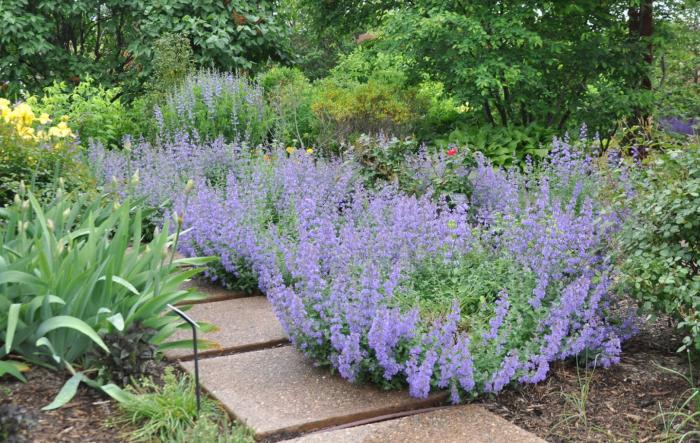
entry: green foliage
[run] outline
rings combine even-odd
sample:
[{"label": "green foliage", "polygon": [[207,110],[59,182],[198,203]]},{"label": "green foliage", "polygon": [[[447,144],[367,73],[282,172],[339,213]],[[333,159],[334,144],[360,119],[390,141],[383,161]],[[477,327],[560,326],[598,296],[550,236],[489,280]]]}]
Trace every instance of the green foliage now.
[{"label": "green foliage", "polygon": [[192,74],[194,70],[193,53],[189,40],[186,35],[167,33],[155,40],[153,47],[153,57],[151,65],[152,73],[151,77],[146,83],[146,89],[148,93],[156,98],[161,98],[170,90],[176,87],[185,80],[188,75]]},{"label": "green foliage", "polygon": [[157,104],[154,111],[159,135],[170,136],[182,132],[205,139],[213,140],[222,136],[226,141],[242,141],[256,146],[266,140],[272,124],[269,109],[263,95],[262,89],[258,83],[243,75],[204,70],[188,76],[183,82],[168,93],[164,102]]},{"label": "green foliage", "polygon": [[686,151],[672,151],[658,157],[651,167],[642,174],[638,191],[639,195],[622,244],[623,269],[625,274],[624,287],[636,299],[645,311],[660,314],[666,314],[677,320],[679,328],[686,334],[683,347],[700,351],[700,150],[697,145],[687,146]]},{"label": "green foliage", "polygon": [[465,331],[483,331],[485,321],[492,316],[495,303],[502,291],[508,292],[512,299],[529,297],[536,285],[535,277],[532,272],[526,272],[510,258],[489,256],[485,251],[474,250],[466,254],[461,255],[448,262],[441,259],[430,259],[420,264],[410,276],[397,300],[398,305],[406,311],[417,307],[426,318],[438,319],[447,316],[450,312],[453,301],[457,302],[463,315],[460,327]]},{"label": "green foliage", "polygon": [[264,91],[266,99],[275,117],[273,125],[273,138],[286,144],[296,141],[302,149],[312,146],[318,141],[319,122],[312,110],[312,106],[314,95],[314,90],[311,84],[301,71],[297,68],[275,67],[258,76],[258,80]]},{"label": "green foliage", "polygon": [[130,441],[139,441],[190,442],[194,441],[219,442],[253,442],[252,435],[248,429],[237,426],[231,427],[224,413],[215,401],[206,396],[202,397],[201,410],[198,419],[194,382],[189,376],[177,375],[169,366],[163,375],[162,386],[149,379],[143,379],[128,388],[125,400],[119,403],[120,413],[116,421],[130,429],[125,436]]},{"label": "green foliage", "polygon": [[91,140],[101,141],[105,146],[114,147],[119,145],[123,136],[127,134],[130,129],[129,123],[131,119],[128,115],[128,109],[123,106],[119,98],[121,92],[121,88],[106,88],[96,83],[94,79],[88,76],[75,87],[64,82],[56,83],[44,89],[43,97],[28,97],[27,102],[38,112],[44,112],[55,116],[67,115],[71,126],[78,134],[81,140],[85,144]]},{"label": "green foliage", "polygon": [[514,162],[519,163],[523,162],[528,156],[535,160],[546,158],[553,135],[553,132],[540,126],[532,125],[525,128],[512,128],[483,126],[479,128],[461,126],[454,130],[445,138],[436,140],[436,145],[444,147],[450,145],[466,146],[475,151],[481,152],[495,164],[499,166],[510,165]]},{"label": "green foliage", "polygon": [[700,64],[700,4],[695,0],[682,2],[684,7],[671,16],[671,20],[666,20],[660,28],[659,33],[663,38],[657,50],[655,69],[655,76],[658,80],[655,86],[655,106],[657,113],[663,116],[670,116],[690,118],[700,116],[700,72],[697,68]]},{"label": "green foliage", "polygon": [[95,354],[110,351],[103,338],[106,334],[130,331],[133,324],[152,329],[147,339],[154,347],[162,344],[177,327],[177,317],[161,315],[168,305],[194,296],[190,291],[180,289],[181,283],[200,272],[201,268],[178,269],[181,265],[196,264],[207,260],[186,259],[173,261],[168,249],[173,245],[174,235],[168,234],[168,225],[147,244],[142,244],[142,210],[128,199],[120,206],[105,197],[72,197],[59,189],[53,201],[43,207],[31,193],[20,193],[15,203],[0,210],[0,238],[4,247],[0,254],[0,341],[0,359],[12,353],[19,355],[26,361],[48,367],[66,370],[74,375],[66,384],[51,407],[57,407],[71,399],[81,381],[93,385],[99,382],[88,379],[81,371],[96,367]]},{"label": "green foliage", "polygon": [[311,107],[321,123],[320,144],[327,146],[337,142],[348,141],[364,133],[374,134],[385,131],[398,136],[409,135],[418,116],[412,105],[412,95],[399,86],[373,79],[365,83],[351,82],[343,84],[327,79],[318,84],[318,96]]},{"label": "green foliage", "polygon": [[[609,117],[627,113],[644,98],[637,94],[639,79],[646,69],[642,55],[644,45],[633,42],[628,34],[626,21],[621,11],[624,6],[618,1],[576,3],[530,2],[526,3],[508,2],[496,4],[486,1],[469,2],[421,0],[400,5],[390,2],[367,2],[366,8],[375,8],[381,21],[372,32],[377,38],[370,43],[375,57],[385,54],[399,54],[412,69],[406,71],[408,85],[416,85],[427,75],[445,85],[446,91],[460,102],[468,102],[477,112],[470,116],[477,123],[487,123],[502,126],[527,126],[534,123],[559,130],[567,128],[571,122],[578,127],[584,114],[590,127],[605,134],[613,124]],[[600,114],[601,108],[589,108],[588,85],[604,84],[610,89],[623,90],[624,94],[606,96],[605,114]],[[364,42],[354,52],[367,52]]]},{"label": "green foliage", "polygon": [[[143,5],[143,14],[140,18],[140,31],[147,40],[153,41],[161,37],[163,33],[184,34],[191,39],[195,62],[198,67],[214,67],[222,70],[231,71],[240,69],[251,70],[258,63],[274,60],[282,61],[288,59],[287,36],[287,27],[274,12],[275,2],[266,0],[259,1],[237,0],[228,1],[208,0],[193,2],[185,0],[167,0],[153,3],[148,2]],[[132,45],[137,56],[149,57],[151,49],[145,46],[136,48]]]},{"label": "green foliage", "polygon": [[215,67],[226,70],[250,69],[269,60],[284,60],[288,59],[287,28],[274,10],[275,2],[239,0],[224,1],[208,0],[193,2],[182,0],[165,0],[154,2],[111,0],[98,1],[80,0],[68,2],[16,0],[3,0],[0,16],[4,25],[0,30],[0,71],[8,84],[3,86],[2,95],[17,98],[24,89],[35,92],[57,81],[78,81],[88,74],[104,84],[124,86],[130,99],[138,96],[142,85],[152,74],[151,62],[157,49],[153,44],[166,33],[185,35],[191,40],[195,64],[199,67]]},{"label": "green foliage", "polygon": [[421,195],[429,193],[436,197],[459,194],[471,195],[471,184],[467,177],[467,168],[474,165],[473,153],[467,148],[441,149],[440,151],[420,146],[416,140],[410,138],[402,139],[361,135],[351,146],[352,153],[362,166],[361,173],[369,185],[387,181],[398,183],[400,189],[410,194]]}]

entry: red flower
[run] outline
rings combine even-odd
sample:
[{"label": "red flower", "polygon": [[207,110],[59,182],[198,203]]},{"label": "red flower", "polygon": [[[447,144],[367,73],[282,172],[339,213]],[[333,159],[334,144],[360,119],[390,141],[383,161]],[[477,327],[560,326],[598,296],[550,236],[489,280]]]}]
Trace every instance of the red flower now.
[{"label": "red flower", "polygon": [[457,154],[457,150],[456,148],[452,148],[448,150],[447,153],[448,156],[453,156]]}]

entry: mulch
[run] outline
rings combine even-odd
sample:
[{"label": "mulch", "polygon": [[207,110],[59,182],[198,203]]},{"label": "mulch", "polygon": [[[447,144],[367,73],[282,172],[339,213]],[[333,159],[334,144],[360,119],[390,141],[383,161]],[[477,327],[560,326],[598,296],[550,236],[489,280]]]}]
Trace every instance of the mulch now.
[{"label": "mulch", "polygon": [[[638,335],[625,344],[621,363],[608,369],[585,370],[568,361],[554,364],[547,380],[542,383],[507,390],[492,398],[482,398],[479,402],[493,412],[552,443],[563,442],[635,441],[642,443],[662,440],[664,434],[660,412],[669,410],[683,400],[689,386],[685,380],[662,369],[669,368],[687,373],[688,361],[674,351],[680,346],[678,334],[665,320],[644,324]],[[24,384],[8,378],[0,379],[0,406],[10,404],[18,406],[32,427],[22,432],[26,442],[122,442],[120,430],[111,428],[108,424],[116,409],[115,403],[93,389],[81,387],[76,397],[67,405],[55,411],[41,411],[41,407],[49,403],[63,385],[65,377],[35,366],[27,373],[28,383]],[[586,401],[581,403],[582,389],[589,387]]]},{"label": "mulch", "polygon": [[10,378],[3,378],[0,382],[0,405],[10,405],[15,414],[19,413],[22,418],[23,426],[17,442],[56,443],[102,443],[123,442],[119,430],[109,428],[107,424],[116,407],[115,403],[93,389],[82,385],[73,400],[61,408],[50,411],[41,411],[42,407],[50,403],[65,382],[66,377],[42,368],[34,366],[26,373],[27,383],[22,383]]},{"label": "mulch", "polygon": [[600,368],[592,369],[580,368],[573,362],[560,362],[554,365],[547,380],[537,385],[529,385],[503,392],[496,397],[481,399],[482,404],[495,413],[550,442],[589,442],[612,441],[622,442],[633,441],[640,443],[662,441],[669,437],[664,432],[662,411],[670,411],[686,398],[689,385],[687,381],[663,369],[669,368],[687,375],[690,367],[686,356],[675,352],[681,345],[677,332],[664,318],[641,326],[639,334],[624,344],[620,363],[607,369]]}]

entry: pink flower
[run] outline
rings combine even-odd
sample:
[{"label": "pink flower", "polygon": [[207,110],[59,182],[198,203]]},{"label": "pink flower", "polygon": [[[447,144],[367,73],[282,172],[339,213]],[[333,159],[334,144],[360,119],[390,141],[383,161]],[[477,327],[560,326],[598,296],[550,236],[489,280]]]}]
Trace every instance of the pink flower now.
[{"label": "pink flower", "polygon": [[447,153],[448,156],[453,156],[457,154],[457,150],[456,148],[452,148],[448,150]]}]

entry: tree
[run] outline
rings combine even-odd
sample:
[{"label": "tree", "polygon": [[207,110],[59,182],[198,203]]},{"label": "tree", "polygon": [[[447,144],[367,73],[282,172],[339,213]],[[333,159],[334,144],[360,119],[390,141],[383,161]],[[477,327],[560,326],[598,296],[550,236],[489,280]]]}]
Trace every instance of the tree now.
[{"label": "tree", "polygon": [[560,130],[573,123],[589,122],[595,131],[610,132],[614,121],[629,114],[642,98],[636,84],[646,71],[645,59],[639,57],[642,42],[629,40],[626,14],[629,3],[618,0],[581,0],[576,2],[544,0],[526,2],[510,0],[493,1],[483,0],[415,0],[408,6],[391,7],[391,2],[382,2],[381,24],[373,31],[379,38],[362,46],[365,53],[401,52],[412,60],[410,74],[416,83],[425,75],[443,82],[454,96],[477,108],[482,122],[499,126],[522,126],[535,124]]},{"label": "tree", "polygon": [[66,80],[76,83],[87,74],[104,83],[126,83],[137,90],[150,73],[150,60],[153,54],[152,43],[166,32],[184,34],[190,39],[196,63],[200,66],[214,67],[226,70],[250,69],[269,60],[285,61],[288,57],[287,34],[286,26],[275,11],[276,1],[218,0],[158,0],[146,2],[139,0],[78,0],[64,1],[42,0],[0,0],[0,19],[4,25],[0,29],[0,80],[4,83],[2,95],[16,97],[22,89],[37,90],[57,80]]}]

